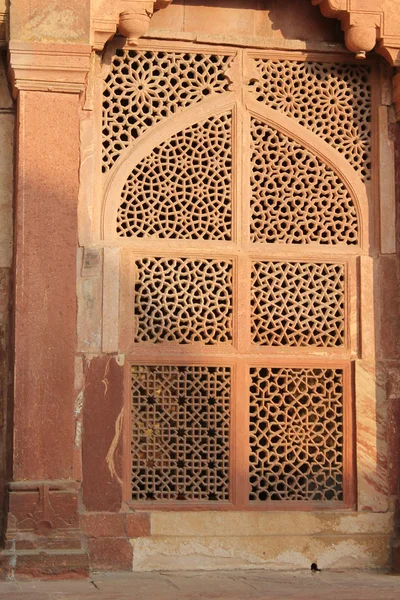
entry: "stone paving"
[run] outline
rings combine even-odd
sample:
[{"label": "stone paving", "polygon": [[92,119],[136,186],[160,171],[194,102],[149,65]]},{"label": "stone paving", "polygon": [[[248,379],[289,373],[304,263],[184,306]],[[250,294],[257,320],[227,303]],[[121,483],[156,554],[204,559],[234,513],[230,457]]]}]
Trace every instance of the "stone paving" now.
[{"label": "stone paving", "polygon": [[273,572],[261,570],[248,571],[135,573],[125,574],[94,574],[89,581],[20,581],[0,583],[0,600],[245,600],[400,600],[400,577],[381,573],[347,572],[322,571],[318,573],[306,572]]}]

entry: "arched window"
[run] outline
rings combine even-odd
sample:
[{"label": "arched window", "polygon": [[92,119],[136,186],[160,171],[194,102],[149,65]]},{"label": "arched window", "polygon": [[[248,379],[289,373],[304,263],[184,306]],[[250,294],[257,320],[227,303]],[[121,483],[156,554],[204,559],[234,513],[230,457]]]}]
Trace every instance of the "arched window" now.
[{"label": "arched window", "polygon": [[105,75],[102,102],[102,136],[103,206],[98,233],[107,247],[119,248],[119,351],[127,355],[126,494],[127,502],[156,508],[168,505],[247,508],[323,506],[332,507],[354,505],[352,361],[359,353],[358,311],[358,257],[369,249],[368,202],[371,175],[370,154],[371,90],[369,65],[287,59],[259,51],[156,44],[141,42],[139,49],[109,48],[110,64]]}]

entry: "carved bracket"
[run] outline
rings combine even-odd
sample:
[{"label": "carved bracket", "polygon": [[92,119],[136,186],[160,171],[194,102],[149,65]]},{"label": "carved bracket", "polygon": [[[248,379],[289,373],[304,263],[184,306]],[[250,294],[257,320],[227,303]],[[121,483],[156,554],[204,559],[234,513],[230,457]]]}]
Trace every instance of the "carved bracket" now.
[{"label": "carved bracket", "polygon": [[319,6],[323,16],[340,19],[345,36],[346,47],[359,58],[365,58],[366,53],[374,49],[386,58],[390,64],[396,66],[400,66],[400,13],[397,6],[389,0],[376,0],[372,2],[364,0],[311,0],[312,4]]},{"label": "carved bracket", "polygon": [[92,45],[95,50],[101,51],[106,43],[114,36],[117,31],[127,38],[127,44],[133,46],[137,45],[139,38],[146,34],[149,28],[151,18],[155,11],[166,8],[173,0],[117,0],[110,9],[110,2],[103,2],[92,22]]}]

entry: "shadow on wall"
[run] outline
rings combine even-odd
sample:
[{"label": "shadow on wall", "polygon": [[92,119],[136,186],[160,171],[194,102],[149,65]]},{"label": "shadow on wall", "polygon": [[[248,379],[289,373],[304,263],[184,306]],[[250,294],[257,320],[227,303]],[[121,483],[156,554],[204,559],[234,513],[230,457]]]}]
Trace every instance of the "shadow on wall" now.
[{"label": "shadow on wall", "polygon": [[[259,32],[274,38],[293,39],[318,42],[345,43],[339,20],[324,17],[321,13],[319,7],[313,6],[310,0],[215,0],[208,1],[202,0],[174,0],[174,6],[196,7],[200,19],[202,8],[208,15],[212,9],[233,9],[265,12],[263,26]],[[225,23],[221,29],[221,33],[227,32]],[[218,16],[222,18],[223,13],[219,11]]]}]

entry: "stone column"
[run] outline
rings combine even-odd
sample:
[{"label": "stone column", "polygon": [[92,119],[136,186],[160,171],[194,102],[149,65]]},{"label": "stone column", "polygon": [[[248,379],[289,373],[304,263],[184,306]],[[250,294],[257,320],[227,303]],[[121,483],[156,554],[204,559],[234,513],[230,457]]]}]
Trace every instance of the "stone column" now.
[{"label": "stone column", "polygon": [[77,212],[79,177],[79,107],[89,65],[90,45],[72,44],[10,41],[10,75],[17,104],[15,208],[15,341],[12,481],[9,485],[9,502],[6,532],[6,552],[3,557],[3,564],[7,574],[42,576],[85,576],[88,572],[88,560],[81,546],[78,507],[78,495],[82,478],[79,458],[75,449],[75,422],[76,284]]}]

